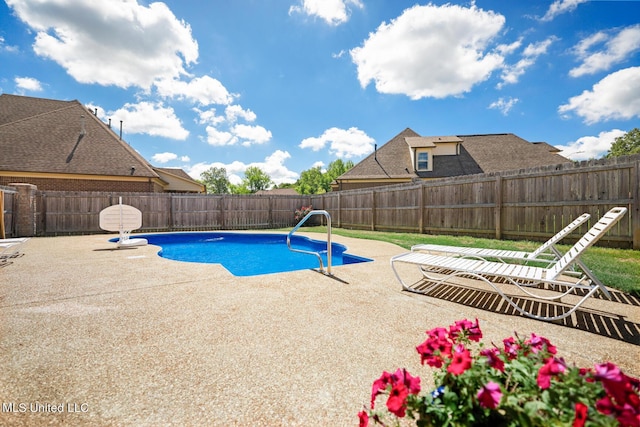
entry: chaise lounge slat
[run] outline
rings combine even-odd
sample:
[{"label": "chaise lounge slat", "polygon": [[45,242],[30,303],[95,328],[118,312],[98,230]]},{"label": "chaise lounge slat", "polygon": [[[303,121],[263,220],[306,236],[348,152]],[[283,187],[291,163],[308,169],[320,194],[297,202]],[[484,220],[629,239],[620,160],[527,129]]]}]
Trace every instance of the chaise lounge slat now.
[{"label": "chaise lounge slat", "polygon": [[417,251],[432,252],[463,257],[471,257],[486,260],[489,258],[493,258],[503,262],[518,260],[521,261],[532,261],[545,263],[549,266],[559,259],[562,255],[555,245],[572,232],[587,221],[591,216],[587,213],[581,215],[552,237],[532,252],[496,249],[452,246],[448,245],[424,244],[415,245],[411,247],[411,251]]},{"label": "chaise lounge slat", "polygon": [[[523,315],[541,320],[554,320],[564,318],[570,315],[598,290],[610,297],[608,290],[587,267],[580,258],[585,251],[594,244],[625,215],[627,209],[623,207],[616,207],[607,212],[582,238],[551,266],[545,268],[517,263],[487,261],[476,258],[457,257],[412,251],[392,257],[390,263],[396,277],[406,291],[424,293],[457,277],[486,283],[495,289],[506,302]],[[555,310],[553,315],[539,315],[527,308],[532,299],[514,298],[506,295],[500,287],[501,283],[515,286],[534,300],[553,301],[572,293],[582,297],[579,301],[566,310]],[[408,285],[401,277],[397,269],[397,263],[417,265],[421,273],[432,284],[425,287],[423,284]],[[547,292],[557,286],[562,290],[551,295]],[[536,293],[536,286],[542,286],[545,293]],[[567,271],[574,267],[576,271]]]}]

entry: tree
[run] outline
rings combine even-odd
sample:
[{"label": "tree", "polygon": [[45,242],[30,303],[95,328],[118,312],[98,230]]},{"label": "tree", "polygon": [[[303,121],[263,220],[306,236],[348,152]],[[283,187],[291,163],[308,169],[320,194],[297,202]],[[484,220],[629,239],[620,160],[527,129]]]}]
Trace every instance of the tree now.
[{"label": "tree", "polygon": [[201,181],[206,187],[207,193],[214,194],[224,194],[229,192],[230,184],[225,168],[212,167],[205,171],[201,173]]},{"label": "tree", "polygon": [[327,170],[323,173],[319,166],[303,171],[295,185],[296,190],[301,194],[321,194],[331,190],[331,182],[354,166],[352,161],[343,162],[341,159],[337,159],[329,164]]},{"label": "tree", "polygon": [[273,183],[269,175],[267,174],[258,167],[251,166],[246,169],[245,173],[245,177],[242,182],[241,186],[242,185],[248,189],[250,193],[254,193],[260,190],[264,190],[269,188]]},{"label": "tree", "polygon": [[237,195],[251,194],[251,192],[247,187],[245,182],[243,180],[243,182],[239,184],[235,184],[231,183],[229,185],[229,189],[231,194],[239,194]]},{"label": "tree", "polygon": [[616,138],[612,144],[610,149],[605,157],[610,158],[640,153],[640,129],[634,128],[622,136]]},{"label": "tree", "polygon": [[326,173],[328,180],[329,184],[341,175],[345,173],[349,170],[354,167],[353,161],[349,160],[347,162],[343,162],[341,159],[337,159],[329,164]]},{"label": "tree", "polygon": [[322,172],[320,166],[315,167],[301,172],[300,178],[298,180],[295,187],[297,192],[301,194],[319,194],[324,193],[327,191],[325,187],[324,177]]}]

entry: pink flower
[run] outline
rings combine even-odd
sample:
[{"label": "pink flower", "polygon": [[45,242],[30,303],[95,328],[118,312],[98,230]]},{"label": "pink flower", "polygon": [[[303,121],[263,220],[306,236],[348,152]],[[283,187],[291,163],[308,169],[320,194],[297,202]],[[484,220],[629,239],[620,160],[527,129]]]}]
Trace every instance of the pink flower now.
[{"label": "pink flower", "polygon": [[367,412],[363,410],[364,411],[362,411],[358,413],[359,423],[359,427],[368,427],[369,417]]},{"label": "pink flower", "polygon": [[480,354],[488,358],[488,362],[489,366],[494,368],[500,371],[500,372],[504,372],[504,362],[499,356],[501,351],[497,348],[488,349],[482,350]]},{"label": "pink flower", "polygon": [[519,344],[517,343],[513,337],[509,337],[509,338],[503,340],[505,351],[509,360],[512,360],[518,357],[518,352],[521,348]]},{"label": "pink flower", "polygon": [[575,416],[573,424],[573,427],[583,427],[587,419],[588,409],[588,407],[582,403],[578,402],[575,407]]},{"label": "pink flower", "polygon": [[[393,374],[385,371],[379,379],[375,381],[372,387],[371,402],[371,409],[374,409],[375,401],[376,397],[386,391],[387,387],[391,384],[391,390],[387,402],[387,406],[389,410],[399,416],[404,416],[404,409],[406,406],[406,397],[410,394],[417,395],[420,391],[420,377],[414,377],[405,369],[399,369]],[[398,415],[399,413],[403,413],[403,415]]]},{"label": "pink flower", "polygon": [[376,397],[384,391],[386,390],[387,385],[391,383],[391,374],[385,371],[384,371],[380,378],[374,381],[372,388],[371,399],[371,409],[374,409],[375,401]]},{"label": "pink flower", "polygon": [[601,380],[611,381],[618,382],[622,381],[622,374],[619,368],[614,364],[610,362],[606,363],[595,365],[595,373],[596,379]]},{"label": "pink flower", "polygon": [[462,345],[458,345],[455,350],[452,356],[452,360],[447,368],[447,372],[457,375],[461,374],[471,367],[472,363],[472,359],[469,351]]},{"label": "pink flower", "polygon": [[426,332],[429,336],[425,342],[419,345],[416,349],[421,356],[421,362],[424,366],[425,360],[429,366],[437,368],[442,367],[445,357],[451,357],[451,352],[452,344],[448,337],[448,333],[446,329],[442,328],[436,328]]},{"label": "pink flower", "polygon": [[405,369],[398,369],[394,375],[408,388],[410,394],[414,394],[415,395],[419,393],[421,389],[420,383],[421,381],[420,377],[414,377]]},{"label": "pink flower", "polygon": [[537,378],[537,382],[538,386],[542,389],[546,389],[550,387],[550,382],[552,377],[556,375],[565,371],[565,364],[563,360],[554,357],[546,359],[545,364],[539,370]]},{"label": "pink flower", "polygon": [[450,325],[449,332],[450,337],[454,340],[458,337],[461,332],[466,333],[469,339],[478,343],[482,337],[482,333],[479,327],[479,323],[477,317],[474,323],[466,319],[462,320],[456,321],[454,325]]},{"label": "pink flower", "polygon": [[534,333],[532,333],[531,338],[524,343],[530,345],[531,349],[533,353],[537,353],[546,347],[547,351],[552,354],[558,353],[556,347],[551,344],[548,339],[544,338],[545,337],[538,336]]},{"label": "pink flower", "polygon": [[479,401],[481,406],[491,409],[495,408],[499,405],[502,395],[499,384],[491,381],[478,390],[477,397]]},{"label": "pink flower", "polygon": [[617,421],[623,426],[636,426],[640,425],[640,380],[627,376],[614,364],[609,362],[595,366],[595,379],[600,381],[608,394],[596,403],[596,407],[599,412],[609,415],[614,415]]},{"label": "pink flower", "polygon": [[387,401],[387,407],[390,412],[394,414],[398,417],[404,417],[406,409],[406,399],[409,393],[409,391],[406,386],[402,383],[395,383],[392,388]]}]

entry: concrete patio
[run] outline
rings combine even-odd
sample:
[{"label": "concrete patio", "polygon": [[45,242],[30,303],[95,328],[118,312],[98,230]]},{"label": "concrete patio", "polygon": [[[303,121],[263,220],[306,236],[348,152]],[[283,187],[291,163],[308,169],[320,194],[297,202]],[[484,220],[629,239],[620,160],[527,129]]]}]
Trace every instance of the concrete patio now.
[{"label": "concrete patio", "polygon": [[[334,267],[334,279],[310,270],[251,277],[234,277],[219,265],[184,263],[159,258],[155,245],[116,251],[106,235],[32,238],[24,249],[24,255],[0,270],[0,425],[148,426],[163,425],[226,426],[357,426],[357,412],[369,401],[372,383],[382,372],[404,367],[423,378],[423,389],[431,386],[430,368],[421,366],[415,347],[425,339],[424,331],[465,318],[479,320],[486,342],[499,343],[515,331],[522,337],[534,332],[548,338],[568,362],[591,368],[596,362],[613,361],[627,374],[640,377],[640,341],[625,341],[570,327],[492,312],[442,299],[402,292],[389,266],[389,257],[406,251],[392,244],[334,236],[334,240],[347,246],[350,253],[373,258],[373,262]],[[637,337],[640,320],[640,306],[593,299],[586,308],[622,319]]]}]

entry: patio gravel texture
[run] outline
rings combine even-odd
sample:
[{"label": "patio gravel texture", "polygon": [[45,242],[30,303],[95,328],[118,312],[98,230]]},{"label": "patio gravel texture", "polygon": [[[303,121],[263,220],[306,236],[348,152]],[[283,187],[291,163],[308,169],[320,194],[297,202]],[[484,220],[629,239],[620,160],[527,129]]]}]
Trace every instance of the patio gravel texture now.
[{"label": "patio gravel texture", "polygon": [[[233,277],[221,265],[185,263],[159,258],[155,245],[115,251],[106,234],[89,236],[32,238],[24,248],[24,255],[0,271],[0,426],[72,425],[77,426],[357,426],[357,412],[369,401],[372,383],[382,372],[404,367],[423,378],[423,389],[433,386],[429,368],[421,366],[415,347],[425,339],[426,330],[465,318],[479,320],[486,341],[499,343],[515,331],[522,337],[534,332],[548,338],[568,362],[589,368],[598,362],[613,361],[629,375],[640,376],[640,346],[545,322],[489,312],[442,300],[402,291],[389,265],[389,258],[406,250],[387,243],[334,236],[334,241],[347,245],[350,253],[373,258],[374,262],[334,267],[334,279],[310,270],[250,277]],[[589,303],[640,323],[640,307],[597,301]],[[12,402],[16,412],[7,411]]]}]

